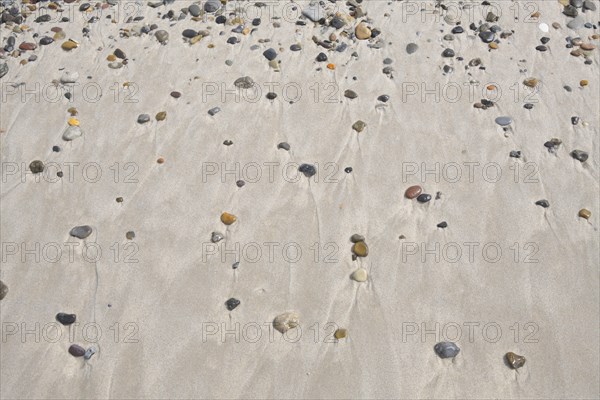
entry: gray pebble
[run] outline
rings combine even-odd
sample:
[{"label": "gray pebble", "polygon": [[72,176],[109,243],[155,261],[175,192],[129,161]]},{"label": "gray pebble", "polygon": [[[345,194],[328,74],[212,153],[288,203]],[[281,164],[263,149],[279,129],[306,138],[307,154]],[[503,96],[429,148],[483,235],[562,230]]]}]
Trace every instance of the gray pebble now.
[{"label": "gray pebble", "polygon": [[193,4],[188,7],[188,9],[189,13],[193,16],[196,17],[200,16],[201,12],[201,10],[200,6],[196,4]]},{"label": "gray pebble", "polygon": [[511,124],[512,122],[512,118],[507,116],[500,116],[502,117],[497,117],[495,120],[496,123],[501,126],[507,126]]},{"label": "gray pebble", "polygon": [[162,44],[164,44],[168,41],[169,37],[169,35],[167,31],[163,30],[158,30],[155,34],[156,39]]},{"label": "gray pebble", "polygon": [[282,149],[288,151],[290,150],[290,145],[286,142],[280,142],[277,147],[278,149]]},{"label": "gray pebble", "polygon": [[213,243],[217,243],[222,240],[224,239],[224,235],[218,232],[212,232],[211,237],[211,242]]},{"label": "gray pebble", "polygon": [[583,163],[584,162],[588,159],[589,156],[587,152],[580,150],[573,150],[571,154],[572,157]]},{"label": "gray pebble", "polygon": [[418,49],[418,45],[414,43],[409,43],[406,47],[406,51],[408,54],[412,54],[416,52]]},{"label": "gray pebble", "polygon": [[234,82],[235,86],[239,88],[245,89],[249,89],[253,87],[255,83],[254,83],[253,79],[247,76],[239,78]]},{"label": "gray pebble", "polygon": [[352,243],[363,242],[365,241],[365,237],[363,235],[357,234],[353,234],[350,239]]},{"label": "gray pebble", "polygon": [[87,349],[84,354],[84,359],[88,360],[96,353],[96,349],[93,347],[91,347]]},{"label": "gray pebble", "polygon": [[263,52],[264,57],[268,59],[270,61],[274,60],[277,56],[277,52],[272,48],[270,48]]},{"label": "gray pebble", "polygon": [[453,358],[460,353],[460,349],[455,343],[451,342],[441,342],[434,345],[434,350],[440,358]]},{"label": "gray pebble", "polygon": [[221,111],[222,110],[218,107],[213,107],[215,108],[210,109],[208,112],[209,115],[213,116],[217,114],[217,113]]},{"label": "gray pebble", "polygon": [[455,53],[453,49],[447,48],[443,51],[442,56],[443,57],[450,58],[455,56]]},{"label": "gray pebble", "polygon": [[138,117],[137,121],[139,124],[143,124],[150,121],[150,116],[147,114],[140,114]]},{"label": "gray pebble", "polygon": [[494,32],[490,31],[484,31],[479,33],[479,36],[484,43],[488,43],[492,42],[495,38],[495,36]]},{"label": "gray pebble", "polygon": [[71,236],[76,237],[80,239],[84,239],[91,235],[92,231],[93,231],[92,227],[87,225],[82,225],[84,226],[77,226],[71,229],[70,234]]}]

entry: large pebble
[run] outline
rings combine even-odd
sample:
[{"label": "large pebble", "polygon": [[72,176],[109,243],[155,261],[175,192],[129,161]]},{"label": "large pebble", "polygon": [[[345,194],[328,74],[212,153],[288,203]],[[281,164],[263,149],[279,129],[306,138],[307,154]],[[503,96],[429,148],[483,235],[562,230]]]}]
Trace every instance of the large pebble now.
[{"label": "large pebble", "polygon": [[92,227],[87,225],[82,225],[84,226],[77,226],[71,229],[70,234],[71,236],[76,237],[80,239],[84,239],[91,235],[92,231],[93,231]]},{"label": "large pebble", "polygon": [[293,329],[299,325],[299,317],[297,313],[293,311],[289,311],[279,315],[273,319],[273,324],[274,328],[282,334],[286,333],[289,329]]},{"label": "large pebble", "polygon": [[409,199],[413,199],[419,196],[422,192],[422,187],[418,185],[416,185],[409,187],[405,192],[405,197]]},{"label": "large pebble", "polygon": [[355,34],[358,39],[361,40],[365,40],[370,38],[372,34],[372,32],[364,22],[360,22],[357,26],[355,30]]},{"label": "large pebble", "polygon": [[63,133],[62,138],[63,140],[67,141],[71,141],[77,138],[82,136],[83,134],[80,127],[76,125],[71,125],[73,126],[68,126]]},{"label": "large pebble", "polygon": [[40,173],[44,171],[45,167],[43,162],[39,160],[34,160],[29,164],[29,168],[31,172],[35,174]]},{"label": "large pebble", "polygon": [[512,122],[512,118],[508,116],[500,116],[502,117],[497,117],[495,120],[496,123],[501,126],[507,126],[511,124]]},{"label": "large pebble", "polygon": [[460,348],[456,344],[452,342],[441,342],[434,345],[434,350],[440,358],[454,358],[460,352]]},{"label": "large pebble", "polygon": [[239,78],[234,81],[234,85],[239,88],[245,89],[249,89],[253,87],[255,83],[253,79],[252,78],[248,76],[244,76]]},{"label": "large pebble", "polygon": [[82,347],[76,344],[74,344],[70,346],[68,350],[71,355],[75,357],[83,357],[85,354],[86,350]]}]

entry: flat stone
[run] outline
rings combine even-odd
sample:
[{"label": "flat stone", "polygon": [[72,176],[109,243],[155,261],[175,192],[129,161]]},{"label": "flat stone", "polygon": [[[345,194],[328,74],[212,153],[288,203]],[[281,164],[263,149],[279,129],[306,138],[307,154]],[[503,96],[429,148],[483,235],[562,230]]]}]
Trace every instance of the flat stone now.
[{"label": "flat stone", "polygon": [[419,48],[417,44],[413,43],[409,43],[406,47],[406,51],[408,54],[412,54],[416,52],[418,49]]},{"label": "flat stone", "polygon": [[126,239],[131,240],[133,240],[135,237],[135,232],[133,231],[127,231],[125,237],[126,235]]},{"label": "flat stone", "polygon": [[290,329],[296,328],[299,324],[299,316],[295,311],[290,311],[279,315],[273,319],[273,324],[274,328],[281,333],[284,334]]},{"label": "flat stone", "polygon": [[223,223],[226,225],[230,225],[236,222],[237,218],[235,215],[225,212],[223,212],[220,218],[222,223]]},{"label": "flat stone", "polygon": [[421,194],[417,197],[417,201],[421,203],[426,203],[430,201],[432,197],[430,194]]},{"label": "flat stone", "polygon": [[336,16],[337,17],[332,18],[329,24],[331,26],[335,28],[336,29],[340,29],[345,26],[346,23],[345,22],[343,19]]},{"label": "flat stone", "polygon": [[576,8],[582,8],[583,6],[583,0],[570,0],[569,3],[572,6]]},{"label": "flat stone", "polygon": [[157,121],[163,121],[165,120],[167,116],[167,112],[165,111],[160,111],[162,112],[158,112],[155,117]]},{"label": "flat stone", "polygon": [[546,52],[548,50],[547,46],[542,45],[538,45],[537,47],[536,45],[536,50],[542,52]]},{"label": "flat stone", "polygon": [[29,164],[29,168],[32,173],[36,174],[41,173],[44,171],[45,167],[43,162],[39,160],[34,160]]},{"label": "flat stone", "polygon": [[137,119],[137,121],[139,124],[143,124],[149,122],[150,120],[150,115],[146,114],[140,114]]},{"label": "flat stone", "polygon": [[388,100],[389,102],[390,97],[387,95],[381,95],[376,99],[379,101],[386,103]]},{"label": "flat stone", "polygon": [[200,16],[202,11],[199,5],[195,4],[193,4],[188,7],[188,10],[191,15],[195,17],[199,17]]},{"label": "flat stone", "polygon": [[64,132],[63,131],[62,139],[66,141],[71,141],[77,138],[82,136],[83,134],[80,127],[76,125],[71,125],[66,128]]},{"label": "flat stone", "polygon": [[198,35],[197,31],[196,31],[192,29],[185,29],[182,33],[183,37],[190,39],[191,39],[197,36]]},{"label": "flat stone", "polygon": [[409,199],[413,199],[419,196],[422,192],[422,187],[418,185],[414,185],[406,189],[405,193],[405,197]]},{"label": "flat stone", "polygon": [[528,87],[534,88],[535,87],[539,84],[539,80],[535,78],[528,78],[523,81],[523,84]]},{"label": "flat stone", "polygon": [[437,224],[437,227],[440,228],[444,229],[447,228],[448,225],[446,221],[444,221],[442,222]]},{"label": "flat stone", "polygon": [[290,145],[286,142],[280,142],[277,147],[278,149],[282,149],[288,151],[290,150]]},{"label": "flat stone", "polygon": [[73,324],[76,320],[76,315],[74,314],[58,313],[56,316],[56,320],[61,323],[61,324],[66,326],[67,325]]},{"label": "flat stone", "polygon": [[204,5],[204,10],[209,13],[214,13],[219,10],[222,6],[222,3],[218,0],[206,0],[206,1]]},{"label": "flat stone", "polygon": [[84,226],[77,226],[71,229],[70,233],[69,234],[74,237],[76,237],[80,239],[84,239],[91,235],[92,231],[93,231],[92,227],[87,225],[82,225]]},{"label": "flat stone", "polygon": [[587,160],[589,156],[587,152],[580,150],[574,150],[571,152],[571,156],[575,159],[583,163],[583,162],[587,161]]},{"label": "flat stone", "polygon": [[326,13],[324,9],[316,2],[308,4],[302,11],[302,15],[303,15],[310,20],[314,22],[318,21],[322,18],[326,16]]},{"label": "flat stone", "polygon": [[505,356],[506,360],[513,369],[517,369],[522,367],[525,364],[526,360],[524,356],[521,356],[516,354],[512,352],[508,352]]},{"label": "flat stone", "polygon": [[591,211],[588,210],[584,208],[579,211],[578,216],[587,220],[587,219],[591,218]]},{"label": "flat stone", "polygon": [[86,350],[82,347],[76,344],[72,344],[69,348],[68,351],[72,356],[77,357],[83,357],[85,354]]},{"label": "flat stone", "polygon": [[567,27],[571,29],[575,30],[579,29],[583,27],[585,23],[585,21],[582,16],[579,16],[575,18],[568,23],[567,22]]},{"label": "flat stone", "polygon": [[247,76],[246,76],[238,78],[234,81],[234,85],[239,88],[245,89],[249,89],[253,87],[255,83],[254,83],[253,79]]},{"label": "flat stone", "polygon": [[296,52],[296,51],[300,51],[302,49],[301,45],[297,44],[293,44],[290,46],[290,50]]},{"label": "flat stone", "polygon": [[316,60],[316,61],[320,62],[324,62],[328,60],[328,58],[326,54],[322,52],[321,52],[317,55]]},{"label": "flat stone", "polygon": [[352,243],[364,242],[365,241],[365,237],[363,235],[357,234],[353,234],[350,239]]},{"label": "flat stone", "polygon": [[96,352],[96,351],[95,347],[92,346],[85,351],[84,355],[84,359],[89,360]]},{"label": "flat stone", "polygon": [[513,122],[511,117],[507,116],[500,116],[502,117],[497,117],[495,120],[496,123],[501,126],[507,126],[511,124]]},{"label": "flat stone", "polygon": [[76,72],[74,72],[64,71],[60,78],[60,82],[63,84],[70,84],[75,83],[77,82],[79,78],[79,74]]},{"label": "flat stone", "polygon": [[46,36],[45,36],[41,38],[39,43],[44,46],[47,45],[48,45],[54,42],[54,39],[50,37]]},{"label": "flat stone", "polygon": [[309,178],[316,174],[316,169],[313,165],[307,164],[301,164],[298,170],[302,173],[307,177]]},{"label": "flat stone", "polygon": [[544,208],[548,208],[550,205],[548,201],[543,199],[535,202],[535,204]]},{"label": "flat stone", "polygon": [[347,90],[344,92],[344,96],[350,99],[354,99],[358,97],[358,94],[352,90]]},{"label": "flat stone", "polygon": [[212,116],[216,115],[217,113],[221,111],[220,107],[213,107],[215,108],[211,108],[208,112],[209,115]]},{"label": "flat stone", "polygon": [[372,36],[372,32],[367,25],[363,22],[362,22],[357,25],[355,29],[355,34],[358,40],[364,40],[368,39]]},{"label": "flat stone", "polygon": [[241,304],[240,300],[233,298],[231,298],[227,300],[225,304],[226,304],[227,309],[230,311],[234,310],[234,309]]},{"label": "flat stone", "polygon": [[337,340],[340,340],[346,337],[347,335],[347,329],[340,328],[335,331],[334,336]]},{"label": "flat stone", "polygon": [[479,33],[479,35],[480,39],[485,43],[490,43],[494,41],[495,39],[495,33],[491,31],[483,31]]},{"label": "flat stone", "polygon": [[352,247],[352,251],[356,256],[361,257],[366,257],[368,254],[368,248],[367,244],[363,241],[357,241]]},{"label": "flat stone", "polygon": [[590,43],[582,43],[580,46],[580,47],[582,50],[591,51],[597,48],[596,47],[596,46]]},{"label": "flat stone", "polygon": [[357,121],[352,125],[352,129],[359,133],[363,131],[365,129],[366,125],[366,123],[360,120],[358,121]]},{"label": "flat stone", "polygon": [[360,268],[356,270],[351,274],[351,279],[357,282],[363,282],[367,281],[368,277],[368,273],[366,269],[362,268]]},{"label": "flat stone", "polygon": [[24,42],[19,45],[19,49],[25,51],[31,51],[36,49],[37,47],[38,46],[34,43],[28,42]]},{"label": "flat stone", "polygon": [[434,346],[434,350],[439,357],[444,359],[445,358],[452,358],[456,357],[459,353],[460,349],[455,343],[451,342],[439,342]]},{"label": "flat stone", "polygon": [[8,293],[9,290],[7,285],[4,282],[0,281],[0,300],[4,299]]}]

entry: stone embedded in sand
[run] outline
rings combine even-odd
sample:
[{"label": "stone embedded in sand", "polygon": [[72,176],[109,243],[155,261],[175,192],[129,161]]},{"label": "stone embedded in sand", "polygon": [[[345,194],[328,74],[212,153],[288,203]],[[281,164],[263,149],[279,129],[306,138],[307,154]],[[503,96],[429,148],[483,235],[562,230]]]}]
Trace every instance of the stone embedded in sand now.
[{"label": "stone embedded in sand", "polygon": [[418,185],[416,185],[409,187],[405,192],[405,197],[409,199],[413,199],[419,196],[422,192],[422,187]]},{"label": "stone embedded in sand", "polygon": [[368,254],[368,248],[367,244],[363,241],[357,241],[352,247],[352,252],[359,257],[366,257]]},{"label": "stone embedded in sand", "polygon": [[65,130],[62,135],[62,139],[66,141],[71,141],[77,138],[82,136],[83,134],[80,127],[76,125],[69,125]]},{"label": "stone embedded in sand", "polygon": [[155,118],[156,118],[157,121],[161,121],[165,120],[167,115],[166,111],[162,111],[158,113],[157,113]]},{"label": "stone embedded in sand", "polygon": [[589,156],[587,152],[580,150],[574,150],[571,152],[571,156],[581,162],[585,162],[588,158]]},{"label": "stone embedded in sand", "polygon": [[223,212],[220,218],[222,223],[223,222],[226,225],[230,225],[237,221],[237,217],[235,215],[227,213],[228,212]]},{"label": "stone embedded in sand", "polygon": [[167,31],[163,30],[157,30],[159,31],[155,32],[155,36],[159,43],[164,44],[168,41],[169,37],[169,35]]},{"label": "stone embedded in sand", "polygon": [[426,203],[430,201],[432,197],[430,194],[421,194],[417,197],[417,201],[421,203]]},{"label": "stone embedded in sand", "polygon": [[366,123],[360,120],[358,120],[352,125],[352,129],[358,132],[358,133],[362,132],[365,128],[366,127]]},{"label": "stone embedded in sand", "polygon": [[211,242],[213,243],[217,243],[220,241],[224,239],[224,235],[218,232],[212,232],[211,237]]},{"label": "stone embedded in sand", "polygon": [[56,320],[62,324],[63,325],[68,325],[73,324],[76,320],[76,315],[74,314],[58,313],[56,316]]},{"label": "stone embedded in sand", "polygon": [[61,46],[62,49],[68,51],[69,51],[78,47],[78,43],[72,40],[68,40],[64,42],[63,43]]},{"label": "stone embedded in sand", "polygon": [[4,282],[0,281],[0,300],[4,299],[8,293],[9,290],[8,287]]},{"label": "stone embedded in sand", "polygon": [[543,199],[535,202],[535,204],[544,208],[548,208],[550,205],[548,201],[544,199]]},{"label": "stone embedded in sand", "polygon": [[363,22],[361,22],[356,26],[355,30],[355,34],[358,40],[365,40],[370,38],[372,34],[372,32],[367,25]]},{"label": "stone embedded in sand", "polygon": [[96,349],[92,346],[85,351],[84,355],[84,359],[88,360],[96,353]]},{"label": "stone embedded in sand", "polygon": [[367,281],[368,277],[368,273],[366,269],[362,268],[360,268],[356,270],[351,274],[351,279],[357,282],[363,282]]},{"label": "stone embedded in sand", "polygon": [[365,237],[363,235],[357,234],[353,234],[350,238],[350,240],[352,243],[363,242],[365,241]]},{"label": "stone embedded in sand", "polygon": [[284,334],[290,329],[296,328],[299,324],[299,317],[297,313],[293,311],[289,311],[279,315],[274,318],[273,323],[274,328],[281,333]]},{"label": "stone embedded in sand", "polygon": [[512,352],[508,352],[505,356],[507,361],[512,368],[515,369],[521,368],[525,363],[526,361],[525,357],[523,356],[518,355]]},{"label": "stone embedded in sand", "polygon": [[456,344],[452,342],[441,342],[434,345],[434,350],[440,358],[454,358],[460,352],[460,348]]},{"label": "stone embedded in sand", "polygon": [[591,216],[591,211],[584,208],[580,210],[578,214],[580,218],[589,219]]},{"label": "stone embedded in sand", "polygon": [[69,347],[68,351],[72,356],[77,357],[83,357],[85,354],[86,350],[82,347],[76,344],[74,344]]},{"label": "stone embedded in sand", "polygon": [[239,306],[241,302],[237,299],[233,298],[231,298],[227,300],[225,304],[226,304],[227,309],[230,311],[234,310],[237,306]]},{"label": "stone embedded in sand", "polygon": [[239,188],[243,187],[245,185],[245,181],[241,180],[237,180],[239,181],[236,181],[236,186]]},{"label": "stone embedded in sand", "polygon": [[538,79],[534,78],[528,78],[523,81],[523,84],[528,87],[534,88],[538,85],[539,81]]},{"label": "stone embedded in sand", "polygon": [[29,168],[31,172],[35,174],[43,172],[45,167],[43,162],[39,160],[34,160],[29,164]]},{"label": "stone embedded in sand", "polygon": [[298,170],[302,173],[307,177],[309,178],[316,174],[317,172],[315,166],[308,164],[301,164]]},{"label": "stone embedded in sand", "polygon": [[596,46],[590,43],[582,43],[580,46],[580,47],[582,50],[591,51],[597,48],[596,47]]},{"label": "stone embedded in sand", "polygon": [[82,225],[84,226],[77,226],[71,229],[70,234],[71,236],[76,237],[80,239],[84,239],[91,235],[92,231],[93,231],[92,227],[87,225]]},{"label": "stone embedded in sand", "polygon": [[234,81],[234,85],[239,88],[244,89],[249,89],[253,87],[255,83],[252,78],[248,76],[244,76],[239,78]]},{"label": "stone embedded in sand", "polygon": [[338,340],[345,338],[347,335],[347,330],[342,328],[338,329],[337,329],[334,334],[334,337]]}]

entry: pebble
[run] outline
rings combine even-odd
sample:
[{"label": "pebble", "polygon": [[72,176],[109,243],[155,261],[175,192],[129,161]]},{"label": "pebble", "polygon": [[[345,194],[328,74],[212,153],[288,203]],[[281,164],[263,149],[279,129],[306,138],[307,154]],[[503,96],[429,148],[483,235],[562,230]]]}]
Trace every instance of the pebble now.
[{"label": "pebble", "polygon": [[544,208],[548,208],[550,205],[548,201],[543,199],[535,202],[535,204]]},{"label": "pebble", "polygon": [[84,348],[76,344],[72,344],[69,348],[68,351],[72,356],[77,357],[82,357],[85,355],[86,351]]},{"label": "pebble", "polygon": [[224,239],[224,235],[218,232],[212,232],[211,237],[211,242],[213,243],[217,243],[220,241]]},{"label": "pebble", "polygon": [[302,15],[306,17],[313,22],[317,22],[318,21],[322,18],[326,16],[325,10],[317,3],[309,3],[302,11]]},{"label": "pebble", "polygon": [[459,353],[460,349],[455,343],[451,342],[439,342],[434,346],[434,350],[439,357],[444,359],[445,358],[452,358],[456,357]]},{"label": "pebble", "polygon": [[212,116],[216,115],[217,113],[221,111],[220,107],[215,107],[211,109],[208,112],[209,115]]},{"label": "pebble", "polygon": [[385,103],[385,102],[389,101],[390,97],[387,95],[380,95],[377,99],[377,100]]},{"label": "pebble", "polygon": [[344,96],[350,99],[354,99],[358,97],[358,94],[352,90],[347,90],[344,92]]},{"label": "pebble", "polygon": [[4,282],[0,281],[0,300],[4,299],[8,293],[9,290],[7,285]]},{"label": "pebble", "polygon": [[236,222],[237,218],[235,215],[225,212],[223,212],[220,218],[222,223],[223,223],[226,225],[230,225]]},{"label": "pebble", "polygon": [[32,173],[37,174],[43,172],[45,167],[43,162],[39,160],[34,160],[29,164],[29,168]]},{"label": "pebble", "polygon": [[91,235],[91,234],[93,230],[91,226],[87,225],[82,225],[84,226],[77,226],[71,229],[70,233],[69,234],[74,237],[76,237],[80,239],[84,239]]},{"label": "pebble", "polygon": [[316,61],[320,62],[324,62],[328,60],[328,58],[326,54],[322,52],[318,54],[316,58]]},{"label": "pebble", "polygon": [[76,320],[76,315],[74,314],[58,313],[56,316],[56,320],[62,324],[63,325],[69,325],[73,324]]},{"label": "pebble", "polygon": [[591,0],[585,0],[583,4],[583,6],[584,10],[595,11],[597,10],[595,3]]},{"label": "pebble", "polygon": [[356,256],[361,257],[366,257],[368,254],[368,248],[367,244],[363,241],[358,241],[357,243],[356,241],[352,247],[352,251]]},{"label": "pebble", "polygon": [[430,201],[432,197],[430,194],[421,194],[417,197],[417,201],[421,203],[426,203]]},{"label": "pebble", "polygon": [[495,36],[494,32],[490,31],[483,31],[479,33],[479,35],[480,39],[485,43],[490,43],[494,41],[495,40]]},{"label": "pebble", "polygon": [[414,43],[409,43],[406,47],[406,51],[408,54],[412,54],[416,52],[418,49],[418,45]]},{"label": "pebble", "polygon": [[269,100],[273,100],[277,98],[277,94],[273,92],[269,92],[268,94],[267,92],[266,98]]},{"label": "pebble", "polygon": [[290,329],[296,328],[299,324],[299,317],[297,313],[293,311],[289,311],[279,315],[273,319],[273,324],[274,328],[281,333],[284,334]]},{"label": "pebble", "polygon": [[221,0],[206,0],[206,1],[204,5],[204,10],[209,13],[214,13],[220,9],[222,5],[220,1]]},{"label": "pebble", "polygon": [[363,235],[357,234],[353,234],[350,239],[351,242],[354,243],[363,242],[365,241],[365,237]]},{"label": "pebble", "polygon": [[596,46],[590,43],[582,43],[580,46],[580,47],[582,50],[591,51],[597,48],[596,47]]},{"label": "pebble", "polygon": [[351,279],[357,282],[363,282],[367,281],[368,277],[368,273],[366,269],[362,268],[360,268],[356,270],[351,274]]},{"label": "pebble", "polygon": [[438,224],[437,225],[438,228],[443,228],[441,229],[447,228],[448,225],[447,222],[444,221]]},{"label": "pebble", "polygon": [[282,149],[288,151],[290,150],[290,145],[286,142],[280,142],[277,147],[278,149]]},{"label": "pebble", "polygon": [[126,55],[123,50],[122,50],[118,48],[112,53],[118,58],[121,59],[125,59],[127,58]]},{"label": "pebble", "polygon": [[91,359],[92,356],[96,353],[96,349],[92,346],[85,351],[84,355],[84,359],[87,360]]},{"label": "pebble", "polygon": [[4,77],[8,72],[9,71],[9,67],[8,67],[7,63],[0,63],[0,78]]},{"label": "pebble", "polygon": [[302,173],[307,177],[309,178],[316,174],[317,171],[316,170],[315,166],[308,164],[301,164],[298,170]]},{"label": "pebble", "polygon": [[507,361],[512,368],[515,369],[521,368],[525,363],[526,361],[525,357],[523,356],[518,355],[512,352],[508,352],[505,356]]},{"label": "pebble", "polygon": [[350,173],[354,170],[353,169],[352,167],[346,167],[344,170],[345,172],[349,174]]},{"label": "pebble", "polygon": [[239,181],[236,181],[236,186],[239,188],[243,187],[245,185],[245,181],[241,180],[237,180]]},{"label": "pebble", "polygon": [[139,124],[143,124],[150,121],[150,115],[146,114],[140,114],[137,119],[137,121]]},{"label": "pebble", "polygon": [[370,38],[372,34],[372,32],[364,22],[360,22],[356,27],[355,30],[355,34],[358,40],[365,40]]},{"label": "pebble", "polygon": [[521,151],[511,151],[509,155],[510,157],[515,158],[521,158]]},{"label": "pebble", "polygon": [[358,133],[362,132],[365,128],[366,127],[366,123],[360,120],[358,121],[357,121],[352,125],[352,129],[358,132]]},{"label": "pebble", "polygon": [[165,120],[167,115],[166,111],[162,111],[158,113],[157,113],[155,117],[157,121],[163,121]]},{"label": "pebble", "polygon": [[78,43],[75,43],[77,42],[70,40],[66,40],[68,41],[63,42],[61,46],[62,49],[66,51],[69,51],[74,49],[78,47]]},{"label": "pebble", "polygon": [[131,240],[133,240],[135,237],[135,232],[133,231],[128,231],[126,234],[126,239]]},{"label": "pebble", "polygon": [[447,48],[442,52],[442,57],[449,58],[454,57],[455,55],[455,53],[453,49]]},{"label": "pebble", "polygon": [[241,304],[240,300],[234,298],[230,298],[225,303],[228,310],[231,311],[233,310]]},{"label": "pebble", "polygon": [[413,199],[419,196],[422,192],[422,187],[418,185],[414,185],[406,189],[405,193],[405,197],[409,199]]},{"label": "pebble", "polygon": [[238,268],[239,268],[239,266],[240,262],[238,261],[239,262],[234,262],[232,265],[232,269],[234,269],[234,270]]},{"label": "pebble", "polygon": [[40,40],[40,45],[48,45],[54,42],[54,39],[50,37],[46,36],[41,39]]},{"label": "pebble", "polygon": [[505,116],[500,116],[502,117],[497,117],[495,120],[496,123],[501,126],[507,126],[511,124],[513,122],[511,117]]},{"label": "pebble", "polygon": [[82,136],[82,132],[79,126],[75,125],[69,125],[65,130],[62,136],[62,139],[66,141],[71,141],[77,138]]},{"label": "pebble", "polygon": [[290,50],[296,52],[296,51],[300,51],[302,49],[301,45],[297,44],[293,44],[290,46]]},{"label": "pebble", "polygon": [[169,94],[174,98],[177,99],[181,97],[181,93],[177,91],[173,91]]},{"label": "pebble", "polygon": [[270,48],[263,52],[264,57],[268,60],[270,61],[275,59],[277,56],[277,52],[272,48]]},{"label": "pebble", "polygon": [[572,20],[568,23],[567,22],[567,27],[573,30],[575,30],[579,29],[583,27],[585,23],[585,20],[580,16],[578,16]]},{"label": "pebble", "polygon": [[254,80],[248,76],[244,76],[239,78],[235,80],[234,85],[239,88],[245,89],[249,89],[253,87],[254,85]]},{"label": "pebble", "polygon": [[199,5],[195,4],[193,4],[188,7],[188,9],[189,13],[193,16],[195,17],[199,17],[201,13],[201,9]]},{"label": "pebble", "polygon": [[575,159],[583,163],[584,162],[588,160],[589,155],[587,152],[580,150],[574,150],[571,152],[571,156]]},{"label": "pebble", "polygon": [[340,340],[346,337],[347,335],[347,329],[340,328],[335,331],[334,336],[337,340]]},{"label": "pebble", "polygon": [[166,44],[169,38],[169,35],[167,31],[163,30],[158,30],[154,34],[159,43],[164,44]]},{"label": "pebble", "polygon": [[587,220],[587,219],[591,218],[591,211],[588,210],[584,208],[579,211],[578,216]]},{"label": "pebble", "polygon": [[547,51],[547,46],[541,45],[537,46],[536,45],[536,50],[541,51],[539,52],[543,52]]}]

